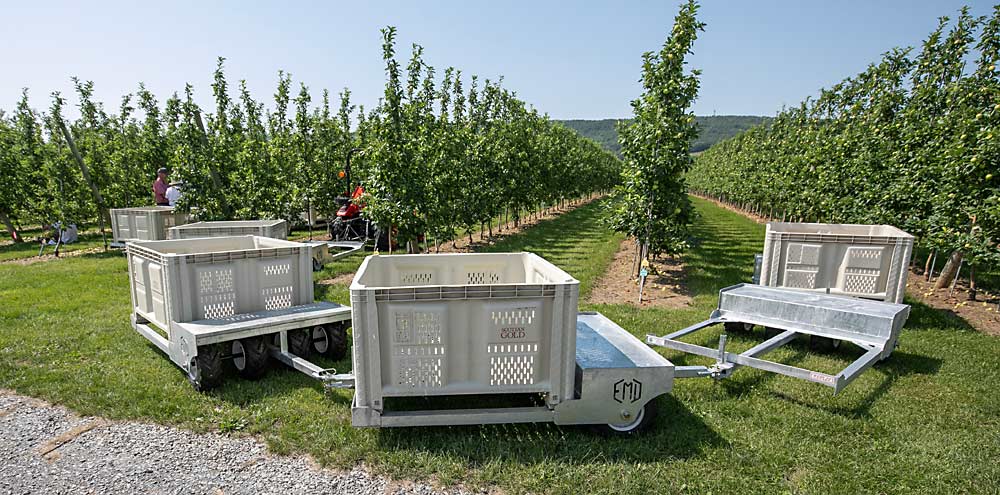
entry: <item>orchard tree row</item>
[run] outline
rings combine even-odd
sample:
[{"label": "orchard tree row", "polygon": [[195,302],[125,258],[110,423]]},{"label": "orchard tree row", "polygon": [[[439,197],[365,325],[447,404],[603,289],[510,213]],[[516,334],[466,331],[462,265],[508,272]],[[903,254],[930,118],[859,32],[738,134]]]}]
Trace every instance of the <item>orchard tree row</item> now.
[{"label": "orchard tree row", "polygon": [[945,17],[923,43],[922,50],[893,49],[861,73],[820,92],[819,96],[782,111],[770,124],[757,127],[717,144],[697,157],[687,177],[692,192],[716,198],[766,217],[780,220],[844,223],[887,223],[903,228],[917,237],[920,244],[932,252],[951,253],[948,264],[938,281],[940,287],[950,282],[963,261],[974,268],[1000,265],[1000,88],[997,67],[1000,56],[1000,6],[996,6],[991,17],[975,18],[964,8],[953,22]]},{"label": "orchard tree row", "polygon": [[504,213],[515,220],[524,212],[611,188],[618,179],[619,161],[615,156],[528,106],[494,80],[464,79],[461,72],[450,67],[439,74],[424,62],[422,48],[416,45],[404,70],[396,60],[394,27],[383,30],[386,77],[385,95],[370,112],[353,104],[346,88],[335,102],[326,90],[316,102],[308,88],[283,72],[269,106],[251,95],[244,80],[232,89],[220,57],[212,86],[215,108],[200,108],[190,85],[161,101],[140,84],[136,93],[124,96],[114,110],[93,99],[93,83],[73,79],[79,118],[66,119],[67,96],[54,92],[45,111],[33,108],[26,89],[13,112],[0,112],[0,222],[15,240],[21,228],[59,221],[93,225],[107,218],[108,208],[152,205],[151,185],[158,167],[169,168],[171,181],[184,181],[183,209],[196,208],[201,220],[282,218],[294,219],[309,206],[325,216],[337,211],[335,198],[349,190],[341,173],[348,152],[355,149],[353,177],[365,187],[366,213],[381,225],[393,225],[400,245],[424,233],[443,239],[474,229]]}]

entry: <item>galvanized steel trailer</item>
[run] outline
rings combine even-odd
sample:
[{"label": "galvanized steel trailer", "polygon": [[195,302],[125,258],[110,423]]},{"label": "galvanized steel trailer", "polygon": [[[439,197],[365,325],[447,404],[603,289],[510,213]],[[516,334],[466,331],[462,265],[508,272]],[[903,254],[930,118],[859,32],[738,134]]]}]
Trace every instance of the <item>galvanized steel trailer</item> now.
[{"label": "galvanized steel trailer", "polygon": [[[896,347],[899,335],[911,308],[907,305],[826,294],[783,289],[750,284],[741,284],[720,290],[718,307],[707,320],[664,336],[647,335],[647,343],[715,359],[716,363],[710,366],[681,366],[674,371],[678,378],[704,376],[720,379],[730,376],[735,369],[744,366],[760,369],[829,386],[837,393],[875,363],[888,357]],[[800,334],[849,342],[861,348],[865,353],[842,371],[832,375],[766,360],[762,356],[792,341]],[[742,353],[726,352],[727,334],[721,335],[718,347],[714,349],[677,340],[705,328],[719,324],[732,325],[762,326],[778,334]]]},{"label": "galvanized steel trailer", "polygon": [[313,351],[339,358],[346,354],[347,332],[351,317],[350,307],[327,302],[314,302],[310,246],[284,240],[255,236],[236,236],[129,242],[126,247],[131,288],[132,312],[131,322],[135,330],[159,348],[186,373],[194,386],[200,389],[214,387],[222,381],[224,361],[232,361],[241,376],[255,379],[263,374],[273,347],[279,352],[305,357]]},{"label": "galvanized steel trailer", "polygon": [[[561,425],[596,425],[608,433],[626,435],[637,433],[652,423],[656,413],[654,399],[672,390],[674,367],[672,363],[600,313],[588,312],[577,315],[575,326],[576,341],[574,370],[571,395],[557,403],[523,407],[510,407],[414,410],[407,411],[375,410],[359,406],[357,394],[352,404],[352,425],[362,427],[398,427],[550,422]],[[308,374],[324,381],[332,388],[355,388],[355,374],[324,374],[324,370],[314,366],[310,369],[302,369]],[[287,356],[281,359],[289,363]]]}]

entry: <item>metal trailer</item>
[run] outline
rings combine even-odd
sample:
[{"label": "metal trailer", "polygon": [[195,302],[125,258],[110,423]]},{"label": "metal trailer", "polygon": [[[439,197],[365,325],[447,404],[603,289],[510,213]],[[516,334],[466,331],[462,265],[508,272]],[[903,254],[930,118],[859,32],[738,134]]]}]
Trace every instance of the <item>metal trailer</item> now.
[{"label": "metal trailer", "polygon": [[313,271],[320,271],[326,264],[341,258],[349,256],[363,249],[364,247],[364,242],[358,241],[330,241],[311,240],[300,242],[312,247],[312,263]]},{"label": "metal trailer", "polygon": [[[593,425],[607,433],[619,435],[633,435],[651,424],[656,414],[654,399],[671,391],[674,377],[674,364],[600,313],[578,313],[575,322],[576,345],[570,395],[553,405],[549,399],[546,404],[518,407],[407,410],[395,411],[382,408],[376,411],[360,403],[357,388],[352,405],[352,425],[359,427],[400,427],[550,422],[561,425]],[[352,373],[338,375],[300,361],[296,367],[323,381],[331,388],[354,388],[358,377]],[[280,359],[288,364],[290,360],[287,356]]]},{"label": "metal trailer", "polygon": [[288,223],[284,220],[249,220],[227,221],[205,221],[176,226],[169,229],[167,239],[183,239],[207,237],[224,237],[248,235],[253,235],[285,240],[288,236]]},{"label": "metal trailer", "polygon": [[150,206],[148,207],[120,208],[110,210],[113,238],[112,247],[124,247],[127,242],[139,241],[163,240],[167,238],[168,229],[186,223],[188,219],[187,214],[175,211],[174,207],[164,206]]},{"label": "metal trailer", "polygon": [[[718,306],[709,319],[665,336],[647,335],[647,343],[688,353],[716,359],[716,363],[709,366],[679,366],[674,372],[677,378],[705,376],[719,379],[729,377],[739,366],[746,366],[826,385],[838,392],[878,361],[888,358],[897,345],[899,334],[911,310],[907,305],[746,284],[721,289]],[[762,356],[793,340],[800,334],[851,342],[866,352],[838,374],[832,375],[766,360]],[[718,347],[714,349],[680,341],[680,338],[717,324],[723,324],[730,328],[738,328],[744,325],[761,325],[776,335],[742,353],[726,352],[727,334],[721,335]]]},{"label": "metal trailer", "polygon": [[241,236],[138,242],[129,242],[126,247],[131,290],[133,328],[169,356],[186,374],[196,388],[205,389],[219,385],[223,376],[223,361],[232,360],[239,374],[246,378],[256,378],[264,373],[271,348],[304,358],[313,352],[326,353],[338,358],[346,354],[346,330],[350,323],[350,308],[327,302],[314,302],[311,269],[311,247],[299,243],[257,236]]}]

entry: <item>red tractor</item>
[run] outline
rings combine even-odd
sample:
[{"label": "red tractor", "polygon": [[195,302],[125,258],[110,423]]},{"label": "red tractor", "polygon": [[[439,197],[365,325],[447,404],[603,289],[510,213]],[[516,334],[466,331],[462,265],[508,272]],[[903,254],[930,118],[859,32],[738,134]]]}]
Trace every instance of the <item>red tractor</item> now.
[{"label": "red tractor", "polygon": [[375,239],[377,250],[388,250],[388,233],[377,227],[363,214],[364,206],[361,200],[364,194],[364,188],[359,184],[352,184],[351,167],[351,156],[359,149],[355,148],[348,151],[344,170],[337,174],[339,179],[346,179],[347,188],[343,194],[337,197],[335,201],[339,208],[333,221],[329,223],[330,238],[334,241],[359,241],[364,242],[370,239]]}]

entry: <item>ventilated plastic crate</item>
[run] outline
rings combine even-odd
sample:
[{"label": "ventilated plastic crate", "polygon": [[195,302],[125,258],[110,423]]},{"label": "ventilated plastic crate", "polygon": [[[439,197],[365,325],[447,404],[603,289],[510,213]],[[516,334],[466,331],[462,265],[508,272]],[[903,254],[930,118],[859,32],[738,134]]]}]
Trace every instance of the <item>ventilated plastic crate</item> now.
[{"label": "ventilated plastic crate", "polygon": [[913,236],[897,228],[887,225],[868,225],[771,222],[767,225],[760,281],[762,285],[815,291],[901,303],[903,299],[913,244]]},{"label": "ventilated plastic crate", "polygon": [[355,408],[382,410],[382,397],[508,393],[544,393],[550,405],[573,397],[576,320],[579,282],[557,267],[531,252],[503,254],[462,254],[369,256],[363,262],[350,287],[354,338],[353,361],[356,378]]},{"label": "ventilated plastic crate", "polygon": [[256,236],[240,236],[175,240],[131,242],[126,246],[134,312],[165,330],[169,330],[169,322],[183,323],[198,320],[226,318],[231,321],[233,316],[259,311],[282,309],[314,302],[310,246],[288,241]]},{"label": "ventilated plastic crate", "polygon": [[249,220],[245,221],[217,221],[199,222],[173,227],[168,230],[168,239],[185,239],[207,237],[218,237],[252,235],[281,239],[287,239],[288,233],[287,222],[283,220]]},{"label": "ventilated plastic crate", "polygon": [[110,209],[114,242],[121,244],[133,241],[160,240],[167,239],[167,230],[175,226],[185,224],[187,220],[187,214],[175,211],[174,207],[162,206]]}]

